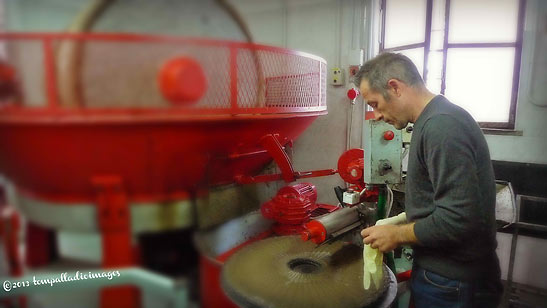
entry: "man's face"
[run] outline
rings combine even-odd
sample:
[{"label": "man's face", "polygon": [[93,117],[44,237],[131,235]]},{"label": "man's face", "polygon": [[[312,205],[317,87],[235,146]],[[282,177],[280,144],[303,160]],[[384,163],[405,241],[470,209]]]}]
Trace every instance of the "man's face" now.
[{"label": "man's face", "polygon": [[404,129],[408,124],[408,120],[406,120],[403,112],[402,103],[399,98],[392,95],[390,89],[388,92],[389,100],[386,100],[381,93],[370,89],[368,80],[363,79],[360,85],[360,91],[366,103],[373,108],[375,120],[381,120],[392,125],[397,129]]}]

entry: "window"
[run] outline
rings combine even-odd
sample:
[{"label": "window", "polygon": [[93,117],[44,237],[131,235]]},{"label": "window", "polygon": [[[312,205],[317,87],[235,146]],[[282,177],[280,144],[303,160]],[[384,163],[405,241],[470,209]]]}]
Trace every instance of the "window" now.
[{"label": "window", "polygon": [[409,57],[416,65],[429,89],[434,92],[443,94],[453,102],[464,108],[485,128],[514,129],[522,43],[525,0],[382,0],[381,5],[382,24],[381,31],[380,52],[388,51],[401,53]]}]

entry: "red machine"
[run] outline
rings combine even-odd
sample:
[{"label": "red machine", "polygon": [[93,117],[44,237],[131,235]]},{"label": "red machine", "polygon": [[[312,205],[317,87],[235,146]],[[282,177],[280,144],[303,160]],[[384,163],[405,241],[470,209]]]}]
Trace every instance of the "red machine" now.
[{"label": "red machine", "polygon": [[364,216],[369,217],[373,216],[373,209],[364,206],[360,202],[377,202],[378,192],[377,187],[367,189],[363,179],[363,161],[364,153],[362,149],[352,149],[342,154],[338,161],[338,173],[347,183],[351,184],[347,191],[354,191],[359,195],[354,204],[347,204],[341,199],[339,206],[321,204],[316,204],[317,192],[314,185],[307,183],[301,183],[281,188],[275,197],[260,208],[264,217],[276,221],[273,227],[274,232],[279,235],[300,234],[303,240],[311,240],[318,244],[323,243],[328,239],[335,238],[362,225]]},{"label": "red machine", "polygon": [[[241,248],[254,242],[271,236],[282,235],[295,235],[302,234],[304,240],[312,239],[317,243],[324,242],[331,233],[325,233],[322,241],[315,241],[315,233],[309,233],[314,228],[309,226],[317,223],[318,219],[329,217],[338,217],[340,213],[345,213],[349,210],[353,212],[358,206],[346,207],[324,204],[317,204],[317,191],[314,185],[309,183],[298,183],[282,187],[272,199],[261,206],[261,215],[274,223],[271,227],[262,221],[261,226],[268,226],[266,230],[251,226],[257,222],[256,214],[238,219],[252,235],[231,249],[216,254],[211,252],[211,246],[218,246],[210,242],[220,236],[211,236],[209,240],[204,234],[199,234],[200,239],[198,246],[209,246],[203,249],[200,264],[200,269],[202,292],[202,303],[203,308],[224,307],[237,307],[225,295],[220,286],[220,270],[225,261]],[[342,154],[338,162],[338,170],[328,169],[304,173],[294,172],[290,160],[286,157],[275,162],[286,164],[282,169],[282,174],[277,175],[259,176],[245,179],[249,181],[264,181],[269,179],[294,178],[301,174],[312,176],[337,173],[353,187],[366,187],[362,181],[363,167],[363,149],[352,149]],[[378,197],[378,190],[369,191],[364,190],[362,197],[362,201],[371,201]],[[335,219],[339,225],[346,224],[347,220]],[[223,232],[222,227],[214,233]],[[310,234],[309,238],[304,238],[304,234]],[[361,211],[371,217],[366,210]],[[324,228],[322,224],[319,228]]]},{"label": "red machine", "polygon": [[[333,174],[333,169],[314,172],[293,172],[282,149],[290,145],[318,116],[326,114],[326,62],[318,57],[285,49],[246,43],[148,35],[91,33],[81,34],[59,33],[0,33],[0,41],[10,50],[24,47],[43,62],[23,62],[17,57],[7,57],[0,68],[0,172],[8,177],[17,187],[19,192],[36,199],[62,205],[88,202],[96,205],[98,224],[102,237],[104,267],[134,265],[137,259],[132,248],[129,204],[133,202],[161,202],[189,199],[212,186],[237,182],[244,183],[281,179],[289,182],[297,178]],[[104,290],[101,297],[102,307],[137,307],[139,302],[133,289],[122,288]],[[54,53],[64,44],[81,47],[73,50],[85,50],[85,61],[80,61],[81,66],[67,72]],[[256,176],[273,158],[283,171],[280,175]],[[36,79],[28,79],[29,70]]]},{"label": "red machine", "polygon": [[304,230],[304,224],[312,218],[337,210],[337,206],[316,203],[317,197],[317,192],[315,186],[309,183],[300,183],[281,188],[272,200],[262,205],[261,210],[264,217],[268,219],[272,219],[277,222],[273,227],[273,231],[279,235],[283,235],[298,234]]}]

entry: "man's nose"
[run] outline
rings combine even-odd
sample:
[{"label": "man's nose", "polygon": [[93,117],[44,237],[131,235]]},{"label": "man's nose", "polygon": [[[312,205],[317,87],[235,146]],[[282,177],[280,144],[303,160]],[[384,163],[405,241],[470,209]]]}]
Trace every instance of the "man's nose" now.
[{"label": "man's nose", "polygon": [[381,113],[374,109],[373,112],[374,112],[374,116],[376,121],[379,121],[383,119],[383,115]]}]

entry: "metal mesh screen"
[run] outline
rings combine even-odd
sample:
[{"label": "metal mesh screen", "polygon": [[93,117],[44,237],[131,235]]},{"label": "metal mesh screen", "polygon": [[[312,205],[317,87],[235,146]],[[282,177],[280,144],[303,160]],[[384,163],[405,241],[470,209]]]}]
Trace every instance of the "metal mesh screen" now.
[{"label": "metal mesh screen", "polygon": [[204,73],[207,85],[206,90],[201,98],[183,108],[206,110],[210,113],[260,113],[281,112],[304,111],[310,106],[316,110],[326,110],[326,64],[318,58],[283,49],[240,43],[192,39],[118,35],[114,34],[59,34],[43,35],[35,34],[21,42],[10,37],[1,39],[0,54],[16,68],[23,91],[22,105],[26,107],[37,106],[49,106],[79,108],[172,108],[181,109],[180,105],[174,104],[164,98],[158,82],[158,75],[164,63],[172,59],[183,57],[191,59],[199,64]]},{"label": "metal mesh screen", "polygon": [[176,57],[187,57],[197,61],[201,66],[206,77],[208,85],[205,94],[192,106],[196,108],[230,108],[229,83],[229,50],[225,48],[213,48],[184,44],[164,44],[135,42],[87,42],[85,50],[85,58],[82,72],[84,100],[86,107],[170,107],[174,106],[161,95],[157,80],[159,71],[165,62]]},{"label": "metal mesh screen", "polygon": [[321,97],[321,106],[325,106],[327,105],[326,100],[326,77],[327,67],[326,63],[322,62],[321,61],[320,67],[321,65],[321,79],[320,83],[321,87],[320,93]]},{"label": "metal mesh screen", "polygon": [[[13,39],[15,40],[0,40],[0,62],[14,72],[15,83],[9,86],[9,94],[2,95],[2,103],[20,103],[22,100],[27,107],[45,107],[47,99],[45,94],[44,65],[43,48],[41,42],[37,41],[21,40]],[[4,83],[8,80],[1,80],[0,82]]]}]

